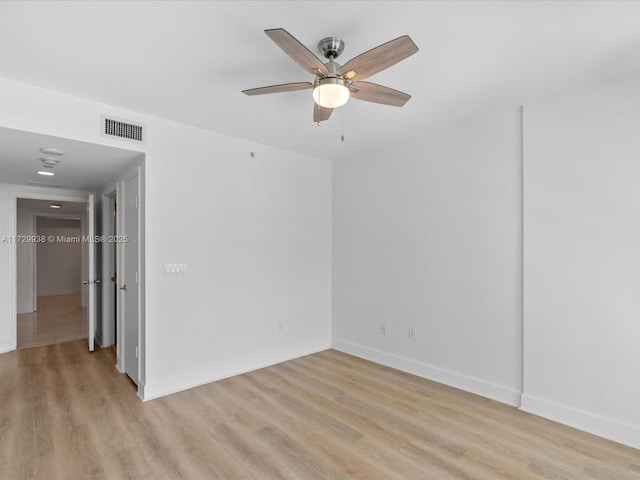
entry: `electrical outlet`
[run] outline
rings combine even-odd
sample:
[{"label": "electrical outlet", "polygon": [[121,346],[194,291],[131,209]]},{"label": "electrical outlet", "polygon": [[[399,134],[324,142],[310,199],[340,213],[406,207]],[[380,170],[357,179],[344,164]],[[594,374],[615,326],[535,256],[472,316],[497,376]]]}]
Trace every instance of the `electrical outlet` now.
[{"label": "electrical outlet", "polygon": [[278,325],[278,333],[280,333],[280,334],[284,332],[284,328],[285,328],[284,322],[279,322]]},{"label": "electrical outlet", "polygon": [[383,335],[387,335],[387,326],[384,324],[380,324],[380,334]]},{"label": "electrical outlet", "polygon": [[409,339],[412,340],[416,340],[416,328],[414,327],[409,327],[408,334]]}]

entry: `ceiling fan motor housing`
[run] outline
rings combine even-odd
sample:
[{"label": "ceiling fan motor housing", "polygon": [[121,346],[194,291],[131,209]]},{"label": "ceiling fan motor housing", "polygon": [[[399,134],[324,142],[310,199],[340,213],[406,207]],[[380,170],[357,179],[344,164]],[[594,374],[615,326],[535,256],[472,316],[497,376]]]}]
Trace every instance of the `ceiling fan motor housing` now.
[{"label": "ceiling fan motor housing", "polygon": [[338,58],[344,49],[345,43],[341,38],[335,37],[326,37],[321,40],[318,44],[320,50],[326,58]]}]

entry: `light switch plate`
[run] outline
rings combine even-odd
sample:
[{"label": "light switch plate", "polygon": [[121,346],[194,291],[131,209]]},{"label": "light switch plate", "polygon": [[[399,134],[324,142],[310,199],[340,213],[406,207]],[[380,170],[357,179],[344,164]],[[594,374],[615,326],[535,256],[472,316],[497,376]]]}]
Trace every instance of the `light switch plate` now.
[{"label": "light switch plate", "polygon": [[172,276],[185,275],[186,271],[186,264],[164,264],[163,267],[164,276]]}]

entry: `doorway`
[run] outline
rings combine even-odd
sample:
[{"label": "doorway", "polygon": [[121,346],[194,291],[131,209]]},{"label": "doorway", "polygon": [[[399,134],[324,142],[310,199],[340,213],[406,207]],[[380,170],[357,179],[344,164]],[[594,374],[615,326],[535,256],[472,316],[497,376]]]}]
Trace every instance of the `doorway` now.
[{"label": "doorway", "polygon": [[[83,233],[89,235],[89,227],[96,226],[96,231],[89,236],[98,239],[87,244],[87,252],[92,245],[97,263],[88,261],[89,253],[84,254],[82,285],[80,291],[81,305],[86,306],[88,350],[92,351],[91,334],[98,335],[98,347],[106,346],[101,342],[107,335],[111,344],[125,345],[124,325],[130,325],[135,336],[130,343],[134,351],[127,360],[135,361],[130,376],[141,385],[138,393],[142,394],[144,379],[144,173],[145,158],[141,144],[138,151],[0,127],[0,154],[11,161],[2,161],[0,172],[3,182],[0,187],[0,211],[6,211],[6,228],[2,233],[7,239],[17,238],[17,201],[23,199],[82,203],[84,209],[96,196],[96,209],[90,208],[82,212],[85,217]],[[109,247],[122,248],[122,244],[113,244],[111,239],[104,240],[105,230],[102,213],[104,208],[103,198],[109,185],[118,185],[124,190],[125,182],[136,176],[140,195],[135,204],[141,206],[134,217],[137,222],[137,262],[124,264],[121,255],[115,255],[118,266],[114,276],[120,288],[120,271],[124,277],[126,267],[132,266],[135,280],[128,287],[128,295],[138,295],[125,321],[121,314],[125,296],[119,289],[114,297],[112,321],[102,322],[104,302],[102,296],[105,286],[111,284],[111,270],[103,268],[101,257]],[[9,266],[0,273],[5,288],[0,289],[0,304],[7,312],[0,317],[0,350],[9,351],[17,348],[18,296],[24,278],[17,279],[18,251],[16,241],[12,245],[0,250],[0,264]],[[20,312],[41,313],[43,302],[38,306],[37,293],[28,294],[30,308]],[[54,150],[58,153],[55,161],[39,156],[46,151]],[[123,234],[123,224],[118,220],[113,234]],[[121,372],[125,371],[123,354],[116,366]],[[35,274],[25,276],[33,291]],[[46,179],[38,176],[40,170],[50,172]],[[116,192],[115,197],[119,205],[125,205]],[[91,296],[95,302],[95,309],[89,307]],[[91,312],[96,326],[90,327]],[[64,302],[65,307],[58,305],[58,309],[66,308],[72,303]],[[95,213],[95,219],[89,219],[90,212]],[[95,269],[92,275],[89,269],[93,264]]]},{"label": "doorway", "polygon": [[[100,345],[104,347],[114,347],[117,359],[118,339],[118,290],[119,250],[117,242],[106,242],[102,247],[102,270],[104,280],[102,294],[102,329],[100,341]],[[118,226],[118,185],[113,185],[102,194],[102,234],[108,238],[116,238],[120,230]]]},{"label": "doorway", "polygon": [[81,242],[85,218],[86,204],[82,202],[60,202],[19,198],[17,202],[17,234],[26,241],[16,243],[17,291],[17,347],[22,348],[76,340],[87,337],[86,293],[81,282],[86,261]]},{"label": "doorway", "polygon": [[142,360],[141,330],[143,283],[142,273],[143,257],[140,248],[143,243],[143,224],[141,209],[141,166],[136,166],[123,174],[121,180],[102,193],[102,215],[103,237],[113,240],[103,245],[102,256],[103,278],[110,280],[103,285],[102,294],[103,301],[102,310],[104,341],[103,345],[110,346],[115,345],[116,350],[117,368],[122,372],[127,374],[137,386],[141,380]]},{"label": "doorway", "polygon": [[137,384],[139,380],[139,325],[138,318],[140,317],[139,300],[141,292],[139,278],[140,265],[139,250],[139,176],[137,172],[124,181],[123,190],[123,200],[122,217],[123,231],[126,238],[122,238],[121,262],[129,268],[123,268],[122,284],[119,288],[121,295],[121,311],[123,340],[123,361],[125,373]]}]

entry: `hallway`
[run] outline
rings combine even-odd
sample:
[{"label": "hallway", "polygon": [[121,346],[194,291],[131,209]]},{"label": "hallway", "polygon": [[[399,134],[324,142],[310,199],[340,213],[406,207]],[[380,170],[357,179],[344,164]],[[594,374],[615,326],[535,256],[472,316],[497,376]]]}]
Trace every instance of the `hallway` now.
[{"label": "hallway", "polygon": [[66,342],[86,338],[87,333],[86,318],[86,308],[81,307],[80,294],[74,295],[50,296],[38,296],[38,311],[30,313],[19,314],[17,321],[17,340],[18,348],[22,348]]}]

